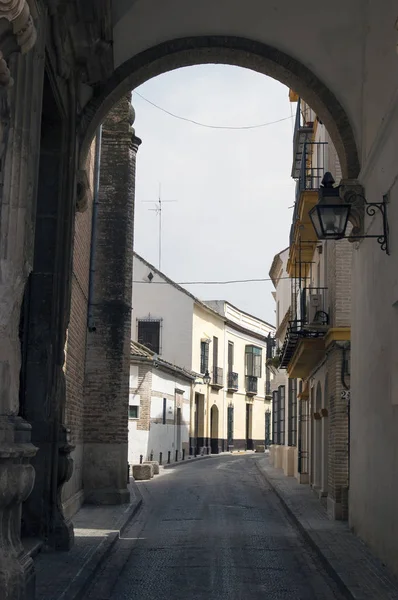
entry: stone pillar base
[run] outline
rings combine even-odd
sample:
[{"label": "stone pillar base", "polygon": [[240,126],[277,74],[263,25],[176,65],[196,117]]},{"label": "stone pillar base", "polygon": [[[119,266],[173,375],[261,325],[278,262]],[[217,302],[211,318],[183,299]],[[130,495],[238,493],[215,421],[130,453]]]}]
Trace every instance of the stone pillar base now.
[{"label": "stone pillar base", "polygon": [[286,476],[294,476],[295,466],[296,448],[292,447],[283,447],[284,452],[283,461],[283,471]]},{"label": "stone pillar base", "polygon": [[327,498],[327,508],[328,516],[333,520],[347,520],[348,518],[347,512],[347,508],[342,502],[338,502],[334,499],[329,496]]},{"label": "stone pillar base", "polygon": [[282,469],[283,467],[283,461],[284,447],[278,445],[275,450],[275,462],[274,467],[278,469]]},{"label": "stone pillar base", "polygon": [[83,477],[84,484],[85,502],[91,504],[103,504],[107,505],[114,504],[116,505],[130,502],[130,493],[127,487],[126,468],[127,470],[127,444],[85,444],[85,457]]},{"label": "stone pillar base", "polygon": [[20,536],[21,526],[21,505],[31,493],[35,477],[34,469],[27,461],[35,455],[37,449],[30,443],[30,425],[18,417],[0,417],[0,519],[1,523],[0,536],[0,588],[2,600],[32,600],[35,596],[35,577],[33,561],[25,552],[22,545]]},{"label": "stone pillar base", "polygon": [[297,478],[297,479],[300,484],[309,484],[309,474],[307,473],[298,473]]}]

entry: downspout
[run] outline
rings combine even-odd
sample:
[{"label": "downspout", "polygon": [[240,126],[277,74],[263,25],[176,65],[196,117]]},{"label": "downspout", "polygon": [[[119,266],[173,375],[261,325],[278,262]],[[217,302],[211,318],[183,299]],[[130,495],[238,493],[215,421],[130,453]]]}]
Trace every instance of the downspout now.
[{"label": "downspout", "polygon": [[97,128],[96,137],[95,158],[94,167],[94,180],[93,201],[92,224],[90,248],[89,286],[88,297],[88,310],[87,325],[89,332],[95,332],[96,328],[92,308],[93,310],[94,281],[96,261],[96,250],[97,228],[97,220],[99,200],[101,151],[102,139],[102,124]]}]

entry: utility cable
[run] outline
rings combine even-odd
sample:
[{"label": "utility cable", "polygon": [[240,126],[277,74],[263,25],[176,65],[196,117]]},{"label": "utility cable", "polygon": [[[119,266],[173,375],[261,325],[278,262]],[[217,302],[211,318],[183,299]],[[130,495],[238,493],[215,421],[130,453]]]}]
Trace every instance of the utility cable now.
[{"label": "utility cable", "polygon": [[156,104],[142,95],[136,91],[132,92],[152,106],[165,113],[177,119],[197,125],[203,127],[211,129],[226,130],[248,130],[260,128],[275,124],[291,119],[293,119],[293,115],[273,121],[254,125],[244,126],[221,126],[213,125],[202,123],[192,119],[181,116],[171,112]]},{"label": "utility cable", "polygon": [[[242,283],[265,282],[273,281],[271,278],[256,278],[254,279],[231,280],[221,281],[187,281],[179,282],[157,281],[157,282],[138,280],[132,282],[139,284],[171,285],[174,283],[177,285],[222,285]],[[291,277],[287,276],[278,278],[278,281],[286,279],[293,279]]]}]

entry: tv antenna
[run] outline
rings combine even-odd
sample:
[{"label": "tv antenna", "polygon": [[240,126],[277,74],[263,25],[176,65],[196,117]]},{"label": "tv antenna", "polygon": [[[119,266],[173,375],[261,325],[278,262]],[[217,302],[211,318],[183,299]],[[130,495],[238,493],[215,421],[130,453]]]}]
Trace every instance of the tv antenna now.
[{"label": "tv antenna", "polygon": [[143,201],[143,203],[155,203],[155,208],[149,209],[148,210],[156,212],[156,214],[159,218],[158,242],[158,267],[160,271],[161,269],[162,245],[162,213],[163,207],[162,209],[164,203],[177,202],[177,200],[162,200],[161,195],[161,183],[159,183],[159,193],[157,202],[151,201]]}]

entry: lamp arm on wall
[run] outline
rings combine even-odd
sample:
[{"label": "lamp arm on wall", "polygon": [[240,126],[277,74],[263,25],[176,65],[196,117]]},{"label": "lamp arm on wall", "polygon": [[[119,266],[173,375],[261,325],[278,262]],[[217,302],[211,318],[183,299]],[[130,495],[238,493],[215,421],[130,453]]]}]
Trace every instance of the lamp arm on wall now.
[{"label": "lamp arm on wall", "polygon": [[[365,196],[357,188],[363,189],[361,186],[347,186],[343,184],[340,187],[340,196],[346,203],[350,204],[351,208],[349,219],[353,227],[348,239],[353,242],[359,239],[370,238],[376,238],[382,250],[388,255],[390,254],[389,247],[389,231],[387,215],[388,194],[383,195],[382,202],[368,202]],[[373,217],[380,212],[382,219],[382,233],[376,234],[364,234],[364,214]]]}]

